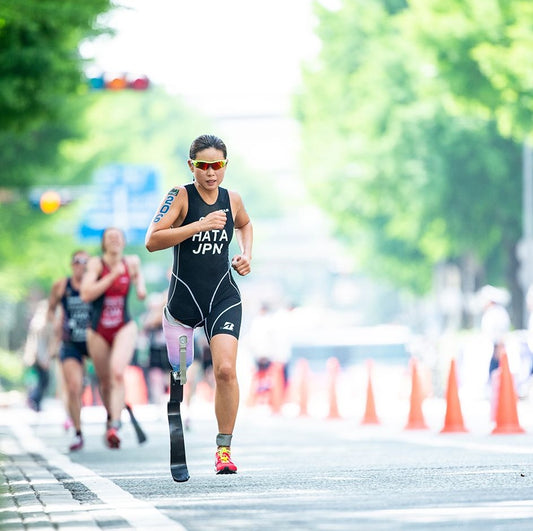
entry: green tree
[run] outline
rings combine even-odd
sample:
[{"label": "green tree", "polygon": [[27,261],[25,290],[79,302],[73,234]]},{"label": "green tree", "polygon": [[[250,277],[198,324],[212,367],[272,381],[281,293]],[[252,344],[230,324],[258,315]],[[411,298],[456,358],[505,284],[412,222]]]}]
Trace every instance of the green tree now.
[{"label": "green tree", "polygon": [[305,153],[315,153],[305,172],[312,193],[334,219],[338,231],[351,246],[365,272],[420,294],[429,292],[435,265],[450,261],[461,264],[465,257],[472,255],[482,266],[479,280],[502,281],[510,265],[520,226],[520,194],[516,187],[520,177],[520,147],[512,141],[503,139],[491,121],[469,113],[453,114],[449,111],[447,85],[434,72],[417,43],[411,39],[403,18],[408,9],[392,9],[388,2],[368,2],[354,0],[345,2],[339,11],[334,12],[318,7],[318,33],[322,40],[322,50],[318,61],[304,71],[305,92],[296,100],[296,112],[302,123]]},{"label": "green tree", "polygon": [[497,121],[500,131],[505,136],[512,136],[519,141],[531,134],[531,124],[533,120],[533,72],[531,68],[531,52],[533,45],[533,3],[529,0],[435,0],[411,0],[409,7],[402,15],[405,32],[422,50],[426,61],[431,64],[447,87],[447,92],[453,96],[454,112],[473,112]]},{"label": "green tree", "polygon": [[112,7],[110,0],[89,0],[83,3],[60,0],[4,0],[0,5],[0,178],[2,210],[2,224],[0,228],[0,291],[13,298],[21,298],[32,283],[30,277],[40,277],[43,271],[57,263],[56,252],[64,246],[52,231],[54,221],[28,205],[28,188],[33,185],[45,185],[69,182],[71,177],[62,170],[64,159],[62,148],[66,141],[82,137],[82,120],[85,101],[82,96],[87,89],[82,73],[83,64],[78,52],[78,45],[81,40],[105,30],[98,27],[97,16]]},{"label": "green tree", "polygon": [[4,0],[0,8],[0,36],[2,43],[2,110],[1,119],[3,128],[10,124],[13,129],[24,129],[32,122],[48,121],[58,107],[62,96],[71,94],[81,83],[80,70],[81,63],[77,50],[78,44],[83,38],[100,33],[104,28],[99,29],[96,22],[97,16],[110,8],[110,2],[106,0],[89,0],[81,5],[75,2],[52,0],[27,0],[20,2],[13,0]]}]

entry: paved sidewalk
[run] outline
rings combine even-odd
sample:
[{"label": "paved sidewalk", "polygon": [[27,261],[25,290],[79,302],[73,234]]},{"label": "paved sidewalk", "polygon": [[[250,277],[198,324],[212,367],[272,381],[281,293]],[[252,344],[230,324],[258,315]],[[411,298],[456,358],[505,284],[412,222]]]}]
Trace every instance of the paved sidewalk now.
[{"label": "paved sidewalk", "polygon": [[[0,469],[2,484],[0,527],[7,530],[30,529],[100,529],[94,519],[74,497],[77,484],[72,478],[67,477],[59,470],[54,468],[40,452],[38,446],[32,449],[23,447],[19,439],[9,426],[1,425],[0,430]],[[74,519],[76,525],[71,525]]]},{"label": "paved sidewalk", "polygon": [[150,505],[126,493],[112,482],[95,474],[88,469],[71,461],[68,456],[46,446],[35,436],[32,425],[54,423],[60,426],[64,413],[60,404],[52,402],[44,412],[38,414],[23,406],[18,405],[0,409],[0,530],[52,529],[62,531],[74,530],[111,529],[118,531],[135,529],[146,530],[163,530],[184,531],[179,523],[165,517]]}]

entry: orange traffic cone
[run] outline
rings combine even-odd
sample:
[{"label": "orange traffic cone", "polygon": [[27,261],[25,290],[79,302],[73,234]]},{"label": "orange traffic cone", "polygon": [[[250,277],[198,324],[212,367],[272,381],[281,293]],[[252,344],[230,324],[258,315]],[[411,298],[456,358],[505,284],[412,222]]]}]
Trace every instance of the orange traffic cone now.
[{"label": "orange traffic cone", "polygon": [[422,409],[423,395],[418,375],[417,364],[416,360],[413,357],[410,362],[411,366],[412,382],[410,401],[410,408],[408,422],[404,429],[428,429],[424,419]]},{"label": "orange traffic cone", "polygon": [[360,424],[381,424],[377,416],[376,411],[373,390],[371,375],[372,363],[370,359],[367,363],[368,377],[367,389],[366,404],[365,412],[362,420]]},{"label": "orange traffic cone", "polygon": [[500,356],[499,365],[501,370],[500,377],[499,393],[498,397],[496,413],[496,426],[491,433],[495,434],[524,433],[525,430],[519,425],[517,409],[517,398],[514,387],[513,379],[509,367],[507,354],[503,353]]},{"label": "orange traffic cone", "polygon": [[328,386],[329,408],[328,419],[335,419],[340,418],[337,399],[337,384],[338,376],[340,369],[340,365],[338,359],[334,357],[332,357],[327,360]]},{"label": "orange traffic cone", "polygon": [[444,425],[440,433],[462,432],[466,432],[464,425],[460,402],[458,392],[456,373],[455,359],[452,359],[450,369],[446,396],[447,404]]}]

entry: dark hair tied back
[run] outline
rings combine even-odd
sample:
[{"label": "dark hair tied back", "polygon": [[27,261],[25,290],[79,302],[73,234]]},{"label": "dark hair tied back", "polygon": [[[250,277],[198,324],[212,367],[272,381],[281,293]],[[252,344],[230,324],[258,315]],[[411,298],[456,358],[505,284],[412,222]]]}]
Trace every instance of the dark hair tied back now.
[{"label": "dark hair tied back", "polygon": [[214,135],[209,134],[205,134],[196,138],[191,144],[189,154],[189,158],[193,160],[196,158],[197,153],[203,150],[210,148],[214,148],[223,152],[225,158],[227,158],[227,150],[226,146],[222,140],[218,137]]}]

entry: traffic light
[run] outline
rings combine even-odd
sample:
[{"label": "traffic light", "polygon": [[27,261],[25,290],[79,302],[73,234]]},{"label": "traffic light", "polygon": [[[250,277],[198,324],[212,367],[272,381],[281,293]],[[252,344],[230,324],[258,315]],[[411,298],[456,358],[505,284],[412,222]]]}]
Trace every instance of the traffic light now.
[{"label": "traffic light", "polygon": [[144,91],[148,89],[150,85],[149,77],[142,75],[121,74],[119,75],[114,74],[104,73],[100,75],[89,77],[88,80],[89,85],[92,90],[111,90],[118,91],[128,89]]},{"label": "traffic light", "polygon": [[131,80],[128,87],[134,90],[146,90],[149,88],[150,82],[147,76],[143,76],[139,77],[134,78],[136,79]]},{"label": "traffic light", "polygon": [[33,209],[39,210],[45,214],[53,214],[61,208],[69,204],[83,193],[85,193],[83,187],[71,186],[61,186],[53,188],[49,188],[42,186],[38,186],[28,190],[27,198],[30,205]]},{"label": "traffic light", "polygon": [[103,76],[96,76],[98,77],[94,77],[88,78],[88,82],[91,89],[94,90],[101,90],[105,88],[105,81]]},{"label": "traffic light", "polygon": [[105,82],[105,88],[111,90],[122,90],[128,87],[128,83],[125,76],[121,77],[114,77]]},{"label": "traffic light", "polygon": [[61,196],[57,191],[53,190],[47,190],[40,196],[39,203],[40,208],[44,214],[51,214],[57,211],[61,205]]}]

